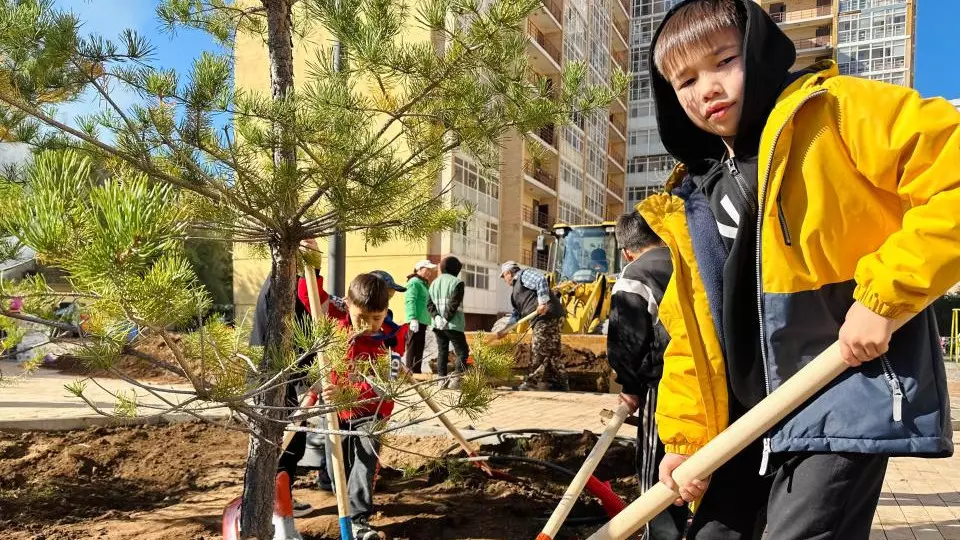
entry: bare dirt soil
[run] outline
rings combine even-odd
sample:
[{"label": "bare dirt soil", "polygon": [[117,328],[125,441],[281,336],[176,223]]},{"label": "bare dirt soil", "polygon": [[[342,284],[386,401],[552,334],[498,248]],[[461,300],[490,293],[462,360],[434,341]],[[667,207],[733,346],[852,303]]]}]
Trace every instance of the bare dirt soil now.
[{"label": "bare dirt soil", "polygon": [[[114,366],[125,375],[141,381],[148,381],[154,383],[186,383],[186,379],[172,372],[145,359],[130,355],[121,355]],[[116,378],[111,372],[100,370],[91,370],[80,357],[69,353],[55,356],[44,362],[43,368],[52,369],[65,374],[88,376],[100,378]],[[147,336],[141,338],[134,344],[137,350],[170,365],[177,366],[176,359],[161,337],[157,336]],[[174,335],[173,340],[178,343],[181,339],[179,335]]]},{"label": "bare dirt soil", "polygon": [[[205,424],[177,424],[173,425],[95,429],[60,433],[30,432],[24,433],[0,432],[0,528],[4,540],[66,540],[93,538],[107,540],[208,540],[220,538],[220,517],[225,504],[240,494],[247,439],[244,434]],[[445,539],[527,539],[535,537],[571,478],[535,464],[500,464],[496,467],[519,478],[519,483],[488,479],[474,467],[436,461],[451,447],[450,439],[434,437],[395,437],[385,440],[375,498],[377,513],[371,521],[387,538],[424,540]],[[597,439],[590,433],[574,436],[537,435],[484,447],[484,452],[544,459],[575,471]],[[297,520],[297,527],[307,540],[338,539],[335,501],[331,494],[313,489],[313,472],[298,478],[294,496],[315,506],[312,515]],[[632,498],[636,495],[633,446],[614,444],[596,473],[599,478],[610,481],[620,496]],[[578,519],[604,515],[598,502],[583,496],[570,517]],[[598,527],[566,528],[560,538],[583,538]]]}]

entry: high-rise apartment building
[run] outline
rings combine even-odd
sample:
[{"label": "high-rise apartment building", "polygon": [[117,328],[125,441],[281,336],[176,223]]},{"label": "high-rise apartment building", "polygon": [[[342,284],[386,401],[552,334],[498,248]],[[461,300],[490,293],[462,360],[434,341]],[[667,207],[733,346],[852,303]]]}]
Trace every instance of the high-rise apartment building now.
[{"label": "high-rise apartment building", "polygon": [[[794,42],[797,50],[797,62],[793,69],[801,69],[823,59],[836,60],[841,74],[858,76],[912,87],[914,78],[914,25],[916,0],[757,0]],[[631,206],[661,186],[674,165],[673,160],[666,155],[658,136],[651,98],[649,69],[647,56],[652,35],[665,14],[679,0],[633,0],[633,22],[631,40],[631,70],[634,75],[630,91],[627,169],[627,205]]]},{"label": "high-rise apartment building", "polygon": [[[418,244],[393,243],[369,249],[359,237],[348,236],[346,277],[381,268],[402,282],[417,260],[455,255],[465,264],[461,275],[467,286],[464,304],[469,328],[489,328],[498,315],[509,309],[509,297],[499,277],[499,263],[510,258],[530,267],[547,268],[546,253],[536,251],[537,239],[555,223],[580,224],[615,218],[624,208],[627,109],[624,96],[605,110],[589,115],[575,115],[570,125],[545,127],[525,138],[516,133],[502,139],[499,168],[483,168],[471,155],[456,151],[450,153],[437,185],[449,186],[451,199],[471,204],[475,212],[454,229]],[[527,51],[533,78],[547,81],[547,86],[560,89],[562,67],[571,61],[586,64],[589,84],[609,84],[616,66],[628,71],[629,0],[543,0],[526,21]],[[261,42],[244,38],[236,44],[236,82],[241,88],[268,89],[266,57]],[[234,296],[239,313],[252,306],[268,268],[265,261],[253,258],[244,250],[236,250]],[[402,294],[392,300],[392,308],[402,321]],[[428,35],[411,32],[411,38],[430,39]],[[302,70],[302,48],[295,67]]]}]

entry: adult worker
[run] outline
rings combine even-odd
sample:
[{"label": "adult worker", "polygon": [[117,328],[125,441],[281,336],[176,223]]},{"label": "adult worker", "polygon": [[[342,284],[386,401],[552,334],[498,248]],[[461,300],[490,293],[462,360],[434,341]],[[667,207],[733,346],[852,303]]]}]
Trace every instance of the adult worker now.
[{"label": "adult worker", "polygon": [[[655,416],[658,385],[662,376],[664,352],[669,341],[669,336],[659,318],[659,306],[672,273],[670,251],[637,211],[622,215],[616,222],[615,235],[625,260],[629,262],[622,270],[612,290],[612,294],[607,341],[607,358],[622,389],[619,400],[633,411],[640,410],[640,421],[637,437],[637,469],[641,493],[652,488],[658,481],[659,464],[665,454],[665,447],[657,435]],[[681,540],[689,513],[686,506],[673,505],[650,521],[645,540]]]},{"label": "adult worker", "polygon": [[440,261],[440,274],[429,287],[428,309],[433,317],[433,325],[438,348],[437,375],[442,378],[447,376],[448,353],[451,343],[456,354],[455,375],[451,380],[444,382],[444,386],[453,389],[460,388],[460,376],[466,370],[469,350],[465,334],[465,316],[463,308],[465,285],[458,277],[463,265],[457,257],[449,256]]},{"label": "adult worker", "polygon": [[427,328],[433,321],[427,307],[429,299],[428,286],[433,277],[437,265],[426,259],[416,263],[413,273],[408,276],[405,295],[405,307],[406,317],[409,324],[409,330],[406,336],[406,352],[404,361],[405,367],[415,373],[420,373],[421,371]]},{"label": "adult worker", "polygon": [[508,327],[532,313],[538,313],[532,323],[531,370],[519,390],[543,390],[566,391],[569,387],[565,369],[561,361],[561,350],[560,330],[565,311],[557,296],[551,290],[545,276],[536,270],[530,268],[522,269],[516,261],[506,261],[501,267],[501,277],[511,290],[511,302],[513,309],[509,324],[496,333],[501,338],[505,335]]}]

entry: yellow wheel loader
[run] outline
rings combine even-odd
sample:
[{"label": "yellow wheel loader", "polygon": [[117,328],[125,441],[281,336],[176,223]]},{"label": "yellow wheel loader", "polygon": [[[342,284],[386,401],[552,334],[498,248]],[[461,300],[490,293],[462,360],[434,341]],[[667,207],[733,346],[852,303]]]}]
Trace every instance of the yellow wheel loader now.
[{"label": "yellow wheel loader", "polygon": [[612,288],[622,266],[622,256],[615,239],[613,222],[604,222],[599,224],[575,225],[556,224],[553,228],[554,241],[550,247],[548,278],[567,312],[561,332],[565,334],[605,334],[605,324],[609,315]]}]

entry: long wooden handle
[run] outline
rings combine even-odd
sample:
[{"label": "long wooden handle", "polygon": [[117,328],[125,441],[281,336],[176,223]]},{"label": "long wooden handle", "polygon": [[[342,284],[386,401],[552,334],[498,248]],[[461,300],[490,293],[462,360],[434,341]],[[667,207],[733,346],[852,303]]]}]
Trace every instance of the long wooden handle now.
[{"label": "long wooden handle", "polygon": [[517,321],[509,325],[502,330],[503,332],[507,332],[520,325],[532,321],[537,316],[537,312],[533,310],[533,312],[524,317]]},{"label": "long wooden handle", "polygon": [[569,486],[541,532],[537,537],[537,540],[552,540],[558,532],[578,499],[587,482],[607,451],[625,420],[630,414],[630,410],[626,405],[621,404],[608,425],[589,454]]},{"label": "long wooden handle", "polygon": [[[834,343],[759,403],[675,469],[672,476],[677,485],[683,485],[695,479],[705,479],[730,459],[776,425],[780,421],[846,370],[848,366],[841,358],[839,343]],[[678,492],[659,482],[630,505],[587,540],[624,540],[665,509],[679,496]]]},{"label": "long wooden handle", "polygon": [[[334,433],[327,433],[327,444],[330,448],[331,459],[337,504],[341,537],[345,540],[353,540],[352,523],[351,524],[348,494],[347,481],[341,435]],[[318,321],[323,316],[315,270],[311,265],[304,265],[305,280],[307,287],[311,314],[314,321]],[[339,431],[339,417],[337,411],[332,411],[325,414],[328,429],[332,431]],[[330,367],[322,351],[317,353],[317,360],[320,364],[322,372],[328,371]]]},{"label": "long wooden handle", "polygon": [[474,446],[469,443],[457,427],[453,424],[442,410],[439,404],[418,385],[416,391],[429,408],[436,414],[441,422],[465,452],[470,456],[476,456],[477,452]]}]

